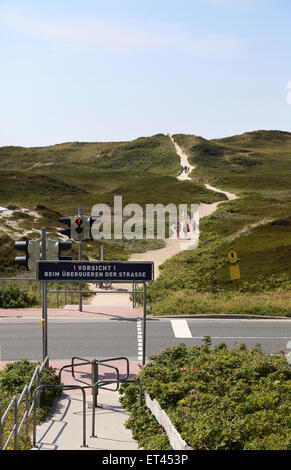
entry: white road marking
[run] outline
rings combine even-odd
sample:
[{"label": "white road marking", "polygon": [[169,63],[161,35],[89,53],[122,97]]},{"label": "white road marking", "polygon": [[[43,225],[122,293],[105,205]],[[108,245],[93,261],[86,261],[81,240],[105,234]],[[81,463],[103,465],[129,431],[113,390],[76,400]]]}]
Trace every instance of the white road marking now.
[{"label": "white road marking", "polygon": [[180,338],[192,338],[192,335],[190,330],[188,326],[188,324],[186,320],[171,320],[171,324],[173,329],[174,335],[175,337]]},{"label": "white road marking", "polygon": [[141,324],[142,326],[141,320],[139,317],[137,320],[137,336],[138,354],[138,361],[142,361],[143,359],[143,347],[142,343],[143,343],[142,333],[142,329]]}]

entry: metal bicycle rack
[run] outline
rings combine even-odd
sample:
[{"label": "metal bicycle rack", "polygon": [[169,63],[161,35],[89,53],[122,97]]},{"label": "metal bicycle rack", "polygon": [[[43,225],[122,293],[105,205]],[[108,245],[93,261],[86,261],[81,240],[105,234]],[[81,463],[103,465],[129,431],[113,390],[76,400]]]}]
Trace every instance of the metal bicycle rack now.
[{"label": "metal bicycle rack", "polygon": [[[140,407],[143,403],[143,395],[142,386],[139,380],[130,378],[129,365],[129,360],[125,357],[116,357],[99,360],[95,359],[91,360],[74,356],[71,361],[71,363],[63,366],[59,372],[59,379],[60,385],[50,387],[63,388],[63,390],[68,390],[76,388],[81,389],[84,397],[85,389],[91,388],[92,392],[92,433],[90,437],[97,437],[95,433],[95,421],[96,423],[95,415],[96,407],[101,406],[97,404],[97,400],[99,389],[105,389],[113,392],[118,391],[121,383],[135,383],[139,388]],[[75,367],[86,366],[91,365],[91,383],[87,382],[76,377]],[[62,372],[66,369],[70,369],[74,380],[83,384],[78,386],[74,385],[61,385]],[[99,379],[99,368],[100,366],[116,371],[116,379]],[[110,362],[115,362],[117,361],[125,361],[126,365],[126,372],[125,377],[120,378],[119,368],[107,363]],[[83,429],[86,424],[84,404],[84,398],[83,400]],[[83,431],[83,446],[85,446],[86,437]],[[108,385],[116,384],[114,388],[108,388]],[[82,361],[77,363],[77,360]]]}]

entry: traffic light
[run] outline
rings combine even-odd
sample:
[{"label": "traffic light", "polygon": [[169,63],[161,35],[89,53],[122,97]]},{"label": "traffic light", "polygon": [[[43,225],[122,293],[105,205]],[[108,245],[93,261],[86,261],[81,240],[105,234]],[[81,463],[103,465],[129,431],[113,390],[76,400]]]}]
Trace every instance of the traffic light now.
[{"label": "traffic light", "polygon": [[84,216],[83,227],[83,240],[92,240],[91,227],[93,223],[94,222],[91,222],[92,217]]},{"label": "traffic light", "polygon": [[27,251],[28,245],[28,241],[17,241],[19,242],[15,242],[15,249],[21,251],[25,251],[25,256],[19,256],[15,257],[15,264],[21,266],[25,266],[28,271],[28,249]]},{"label": "traffic light", "polygon": [[99,239],[100,231],[100,227],[99,225],[95,226],[94,225],[95,222],[100,223],[100,217],[90,217],[90,233],[91,239]]},{"label": "traffic light", "polygon": [[[17,256],[15,259],[15,264],[17,265],[26,267],[27,271],[35,270],[37,261],[42,260],[42,245],[41,238],[37,239],[28,241],[20,241],[15,243],[15,249],[22,251],[25,251],[25,256]],[[50,261],[65,260],[72,260],[72,256],[62,256],[62,251],[72,249],[72,241],[57,241],[46,238],[46,260]]]},{"label": "traffic light", "polygon": [[80,237],[83,232],[84,227],[83,226],[83,221],[84,217],[78,216],[74,221],[74,229],[76,233],[77,233]]},{"label": "traffic light", "polygon": [[49,239],[46,239],[46,260],[50,261],[59,260],[72,260],[72,256],[62,256],[61,253],[64,250],[68,250],[72,248],[72,242],[70,241],[57,241]]},{"label": "traffic light", "polygon": [[70,241],[60,241],[58,242],[59,250],[59,260],[68,260],[66,261],[72,260],[72,256],[65,256],[61,255],[61,252],[67,250],[71,249],[72,247],[72,242]]},{"label": "traffic light", "polygon": [[37,261],[41,259],[41,239],[34,240],[26,241],[15,242],[15,249],[22,251],[25,251],[25,256],[17,257],[15,259],[15,265],[25,266],[28,271],[35,269]]},{"label": "traffic light", "polygon": [[88,241],[93,239],[92,232],[92,227],[95,221],[98,220],[96,217],[82,216],[75,218],[75,223],[74,225],[77,238],[78,236],[77,240],[83,240]]},{"label": "traffic light", "polygon": [[60,234],[65,235],[70,238],[76,241],[84,240],[88,240],[88,241],[93,239],[92,232],[91,228],[96,220],[100,220],[96,217],[91,217],[83,215],[81,216],[67,217],[58,219],[60,222],[69,226],[69,228],[60,230]]},{"label": "traffic light", "polygon": [[67,236],[69,238],[71,238],[71,217],[66,217],[64,218],[60,218],[59,221],[60,222],[66,225],[68,225],[68,228],[60,230],[60,234]]}]

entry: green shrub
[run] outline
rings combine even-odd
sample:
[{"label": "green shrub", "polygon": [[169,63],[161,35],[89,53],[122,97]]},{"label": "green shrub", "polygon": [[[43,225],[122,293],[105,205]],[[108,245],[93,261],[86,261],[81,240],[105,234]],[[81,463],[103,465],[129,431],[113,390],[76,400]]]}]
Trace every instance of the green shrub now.
[{"label": "green shrub", "polygon": [[291,280],[288,274],[283,272],[279,275],[274,275],[268,276],[259,275],[256,281],[254,280],[250,282],[248,281],[244,281],[241,287],[241,291],[246,292],[265,292],[273,290],[279,290],[286,291],[291,289]]},{"label": "green shrub", "polygon": [[[0,371],[0,388],[1,392],[0,397],[0,401],[3,411],[15,394],[19,396],[25,386],[29,384],[37,364],[24,359],[13,363],[8,363],[2,371]],[[37,410],[37,421],[38,423],[44,420],[49,411],[55,397],[62,393],[60,389],[46,389],[41,391],[40,396],[40,406]],[[55,372],[56,371],[52,367],[43,369],[40,379],[40,385],[48,385],[58,384],[58,377]],[[18,448],[21,450],[27,450],[31,448],[31,442],[30,437],[26,435],[22,427],[18,442]],[[13,408],[4,423],[4,441],[6,440],[13,426]],[[25,400],[24,400],[20,408],[19,423],[22,418],[24,412]],[[29,400],[31,404],[36,386],[35,382],[31,389]],[[13,448],[13,438],[10,444],[9,449]]]},{"label": "green shrub", "polygon": [[1,259],[0,268],[0,273],[2,276],[5,272],[5,275],[13,275],[16,270],[14,263],[15,252],[14,247],[14,241],[7,235],[0,235],[0,261]]},{"label": "green shrub", "polygon": [[25,308],[33,306],[38,303],[36,295],[30,293],[26,290],[19,287],[13,284],[6,287],[4,293],[4,304],[2,300],[2,296],[0,296],[0,307],[11,308]]},{"label": "green shrub", "polygon": [[168,438],[166,433],[146,406],[144,404],[141,408],[138,403],[133,403],[131,409],[132,414],[126,423],[126,427],[131,429],[132,433],[134,439],[138,441],[140,447],[146,450],[170,450],[171,448]]},{"label": "green shrub", "polygon": [[[230,349],[223,343],[210,349],[210,338],[206,336],[203,346],[187,348],[183,343],[172,349],[168,349],[150,358],[150,362],[142,369],[138,376],[144,388],[150,395],[152,399],[157,399],[161,407],[165,410],[183,438],[195,450],[249,450],[253,449],[260,450],[291,450],[290,403],[291,373],[284,355],[280,353],[271,356],[263,353],[259,345],[249,351],[243,344],[237,349]],[[156,434],[159,438],[158,425],[136,429],[135,419],[142,423],[142,416],[149,424],[148,411],[137,406],[137,392],[133,384],[121,386],[122,404],[132,413],[128,424],[134,431],[137,439],[146,447]]]},{"label": "green shrub", "polygon": [[291,309],[288,308],[278,307],[270,305],[261,305],[249,306],[247,305],[243,307],[230,309],[227,313],[230,314],[242,314],[251,315],[272,316],[278,316],[291,317]]}]

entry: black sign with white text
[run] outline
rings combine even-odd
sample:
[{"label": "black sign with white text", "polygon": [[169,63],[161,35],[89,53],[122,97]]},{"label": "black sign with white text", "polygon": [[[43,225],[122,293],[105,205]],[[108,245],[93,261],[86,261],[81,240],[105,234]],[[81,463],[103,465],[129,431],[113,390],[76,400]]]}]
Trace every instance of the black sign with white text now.
[{"label": "black sign with white text", "polygon": [[150,282],[154,280],[154,266],[153,262],[138,262],[92,261],[39,261],[37,264],[37,279],[40,281],[59,281],[61,282],[68,281],[72,282],[77,281],[82,281],[87,283],[94,282],[102,282],[106,281],[113,282]]}]

